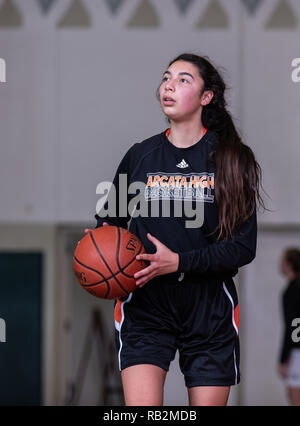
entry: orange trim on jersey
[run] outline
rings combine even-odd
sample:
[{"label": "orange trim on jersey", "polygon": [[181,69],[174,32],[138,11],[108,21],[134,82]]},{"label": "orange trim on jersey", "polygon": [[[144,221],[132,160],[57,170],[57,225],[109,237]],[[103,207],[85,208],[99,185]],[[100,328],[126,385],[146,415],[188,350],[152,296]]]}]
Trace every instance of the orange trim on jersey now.
[{"label": "orange trim on jersey", "polygon": [[237,305],[234,310],[234,321],[236,325],[238,330],[239,330],[239,305]]},{"label": "orange trim on jersey", "polygon": [[[165,133],[166,137],[168,138],[169,135],[171,130],[172,129],[168,128]],[[204,132],[202,137],[206,134],[207,130],[208,129],[204,127]]]},{"label": "orange trim on jersey", "polygon": [[122,314],[121,310],[122,302],[118,299],[115,307],[114,314],[115,321],[119,323],[120,325],[122,318]]}]

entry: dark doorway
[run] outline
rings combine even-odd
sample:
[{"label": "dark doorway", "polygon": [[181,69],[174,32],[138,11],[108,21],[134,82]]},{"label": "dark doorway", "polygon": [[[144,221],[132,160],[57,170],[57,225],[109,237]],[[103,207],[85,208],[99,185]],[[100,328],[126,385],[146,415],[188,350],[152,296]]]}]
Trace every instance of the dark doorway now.
[{"label": "dark doorway", "polygon": [[6,329],[6,337],[5,342],[0,343],[0,405],[41,405],[41,307],[42,285],[42,253],[7,253],[1,252],[0,257],[1,282],[0,287],[0,317],[5,321]]}]

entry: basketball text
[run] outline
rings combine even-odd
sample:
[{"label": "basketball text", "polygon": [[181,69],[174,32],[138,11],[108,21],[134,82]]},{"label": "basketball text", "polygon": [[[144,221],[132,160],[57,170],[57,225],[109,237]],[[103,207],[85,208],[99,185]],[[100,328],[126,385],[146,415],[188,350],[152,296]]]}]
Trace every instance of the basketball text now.
[{"label": "basketball text", "polygon": [[130,239],[127,244],[126,247],[126,249],[130,250],[135,252],[137,244],[137,242],[134,238],[130,238]]},{"label": "basketball text", "polygon": [[85,273],[83,272],[75,272],[75,274],[77,278],[81,283],[86,284],[87,282],[87,278],[86,280]]}]

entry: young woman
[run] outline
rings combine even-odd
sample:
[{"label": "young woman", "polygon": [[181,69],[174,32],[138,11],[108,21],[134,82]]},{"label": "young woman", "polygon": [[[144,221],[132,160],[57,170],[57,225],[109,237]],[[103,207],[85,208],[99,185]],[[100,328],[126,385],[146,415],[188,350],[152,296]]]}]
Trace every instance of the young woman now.
[{"label": "young woman", "polygon": [[[157,93],[162,109],[170,124],[169,128],[160,133],[132,146],[121,161],[114,180],[115,188],[119,191],[119,175],[127,175],[128,184],[138,181],[145,184],[144,199],[149,205],[149,216],[132,214],[129,230],[138,236],[144,245],[147,253],[138,257],[147,261],[149,265],[135,275],[137,289],[127,297],[115,301],[116,342],[126,405],[163,405],[164,383],[169,366],[178,348],[180,368],[185,378],[190,405],[226,405],[231,385],[239,383],[238,299],[233,279],[240,267],[251,262],[255,258],[257,233],[256,200],[263,203],[258,190],[262,172],[250,148],[242,142],[236,130],[224,99],[225,85],[219,73],[207,59],[193,54],[182,54],[173,60],[165,71]],[[186,213],[178,215],[174,203],[183,199],[204,208],[204,220],[199,227],[188,227],[186,221],[191,217]],[[130,217],[104,217],[96,214],[97,226],[105,224],[126,227]],[[170,214],[163,214],[162,205],[156,213],[151,202],[170,201]]]},{"label": "young woman", "polygon": [[[283,293],[282,298],[284,329],[284,333],[282,341],[278,371],[279,375],[284,379],[287,390],[288,399],[291,405],[300,406],[300,318],[300,250],[296,248],[290,248],[285,250],[282,256],[280,264],[280,272],[288,279],[288,284]],[[297,324],[293,324],[294,319],[298,319]],[[293,332],[295,335],[293,340]]]}]

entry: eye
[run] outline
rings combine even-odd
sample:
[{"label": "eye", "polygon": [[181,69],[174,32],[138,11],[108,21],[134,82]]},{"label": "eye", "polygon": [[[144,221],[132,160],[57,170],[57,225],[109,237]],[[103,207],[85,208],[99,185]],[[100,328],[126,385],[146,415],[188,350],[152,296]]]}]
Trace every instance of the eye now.
[{"label": "eye", "polygon": [[163,77],[162,81],[165,81],[169,78],[165,76],[166,77]]},{"label": "eye", "polygon": [[184,81],[188,83],[189,81],[187,79],[183,78],[181,78],[180,81]]}]

